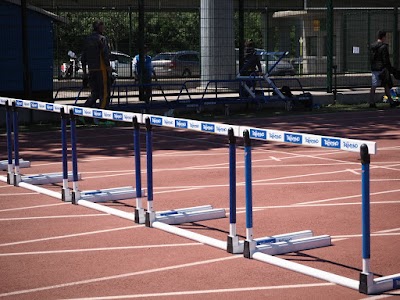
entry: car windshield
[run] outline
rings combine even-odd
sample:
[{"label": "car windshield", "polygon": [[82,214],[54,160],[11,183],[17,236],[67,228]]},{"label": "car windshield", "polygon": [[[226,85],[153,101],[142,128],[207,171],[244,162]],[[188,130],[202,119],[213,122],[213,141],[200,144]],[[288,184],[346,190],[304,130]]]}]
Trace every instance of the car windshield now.
[{"label": "car windshield", "polygon": [[173,53],[162,53],[157,55],[151,60],[172,60],[172,58],[173,58],[175,54]]}]

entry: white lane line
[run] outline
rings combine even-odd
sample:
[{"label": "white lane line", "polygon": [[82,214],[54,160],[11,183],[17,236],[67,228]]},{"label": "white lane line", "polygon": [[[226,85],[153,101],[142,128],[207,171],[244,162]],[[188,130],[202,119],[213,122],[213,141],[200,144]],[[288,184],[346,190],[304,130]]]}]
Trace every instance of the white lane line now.
[{"label": "white lane line", "polygon": [[46,216],[34,217],[8,218],[0,218],[0,221],[14,221],[31,220],[50,219],[54,219],[71,218],[75,218],[94,217],[105,216],[109,216],[109,214],[102,213],[104,214],[95,214],[75,215],[65,215],[55,216],[57,215],[51,216]]},{"label": "white lane line", "polygon": [[233,293],[244,292],[264,291],[269,290],[275,290],[296,289],[305,288],[322,287],[333,286],[336,284],[330,283],[313,283],[309,284],[297,284],[291,285],[269,286],[248,287],[238,288],[224,289],[202,290],[185,291],[175,292],[153,293],[143,294],[121,295],[99,297],[81,298],[69,298],[68,300],[100,300],[123,299],[145,298],[156,297],[167,297],[176,296],[174,297],[193,295],[202,295],[211,294]]},{"label": "white lane line", "polygon": [[41,205],[31,206],[23,207],[11,208],[0,210],[0,212],[5,212],[14,211],[30,209],[42,208],[47,207],[63,205],[70,205],[70,203],[64,202],[60,203],[52,204]]},{"label": "white lane line", "polygon": [[[357,195],[348,196],[331,198],[322,200],[311,201],[298,203],[296,204],[300,205],[313,204],[327,202],[339,200],[354,198],[360,197],[362,196],[361,194],[357,194]],[[400,192],[400,189],[396,189],[396,190],[383,191],[379,192],[370,193],[370,196],[375,195],[381,195],[385,194],[394,193]]]},{"label": "white lane line", "polygon": [[270,156],[271,159],[277,161],[281,161],[281,159],[279,159],[273,156]]},{"label": "white lane line", "polygon": [[230,260],[240,258],[243,256],[239,255],[231,255],[229,256],[215,259],[205,260],[189,263],[153,269],[149,269],[141,271],[102,277],[94,278],[85,280],[66,283],[55,285],[36,288],[11,292],[0,294],[0,297],[12,296],[17,295],[26,294],[56,289],[69,287],[86,284],[96,283],[105,281],[114,280],[135,276],[137,276],[159,272],[163,272],[173,270],[209,264]]},{"label": "white lane line", "polygon": [[43,255],[54,254],[77,253],[87,252],[106,251],[128,250],[143,249],[156,248],[173,247],[178,247],[195,246],[204,245],[201,243],[182,243],[180,244],[167,244],[151,245],[131,246],[117,247],[99,248],[77,249],[56,250],[48,251],[23,252],[0,253],[0,257],[16,256],[33,255]]},{"label": "white lane line", "polygon": [[14,242],[2,244],[0,244],[0,247],[17,245],[24,244],[54,240],[58,239],[71,238],[82,236],[104,233],[105,233],[122,230],[132,229],[144,227],[144,225],[138,225],[134,226],[131,226],[116,228],[104,230],[100,230],[96,231],[79,233],[73,234],[64,235],[60,236],[56,236],[45,238],[29,240]]},{"label": "white lane line", "polygon": [[395,228],[391,229],[378,231],[378,233],[388,233],[396,231],[400,231],[400,228]]},{"label": "white lane line", "polygon": [[[362,236],[362,234],[355,234],[351,235],[345,235],[331,236],[332,240],[332,242],[340,241],[341,240],[345,240],[351,238],[361,238]],[[390,236],[400,236],[400,233],[371,233],[371,237],[375,237]]]},{"label": "white lane line", "polygon": [[[316,204],[312,204],[302,205],[294,204],[275,206],[264,206],[262,207],[258,206],[254,206],[253,208],[253,212],[261,211],[267,209],[278,209],[297,208],[318,207],[329,207],[342,206],[346,206],[355,205],[360,206],[363,204],[360,202],[349,202],[347,203],[334,203]],[[371,205],[380,204],[399,204],[400,200],[394,201],[388,201],[370,202]],[[239,207],[237,208],[238,212],[236,213],[245,213],[245,208],[243,207]],[[229,210],[229,207],[224,209]]]},{"label": "white lane line", "polygon": [[17,196],[32,195],[39,195],[39,193],[35,192],[28,192],[24,193],[14,193],[0,194],[0,197],[4,197]]},{"label": "white lane line", "polygon": [[356,175],[360,175],[361,173],[358,171],[351,169],[347,169],[345,170]]}]

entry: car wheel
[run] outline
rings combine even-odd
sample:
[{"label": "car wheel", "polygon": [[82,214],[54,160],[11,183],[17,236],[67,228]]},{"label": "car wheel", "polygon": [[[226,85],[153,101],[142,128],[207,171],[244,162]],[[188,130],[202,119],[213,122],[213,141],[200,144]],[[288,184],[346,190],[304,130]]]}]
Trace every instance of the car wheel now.
[{"label": "car wheel", "polygon": [[182,74],[182,77],[186,78],[191,77],[191,73],[189,69],[185,69]]}]

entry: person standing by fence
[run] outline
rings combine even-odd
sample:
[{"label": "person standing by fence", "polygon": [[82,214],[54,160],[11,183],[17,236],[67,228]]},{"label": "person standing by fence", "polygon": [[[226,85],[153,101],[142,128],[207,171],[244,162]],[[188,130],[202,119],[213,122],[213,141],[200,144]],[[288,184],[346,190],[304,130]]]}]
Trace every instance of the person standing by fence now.
[{"label": "person standing by fence", "polygon": [[376,41],[370,45],[370,59],[372,75],[372,79],[370,92],[369,107],[372,108],[376,108],[375,96],[375,92],[377,87],[384,87],[386,97],[387,97],[391,107],[395,107],[397,103],[392,100],[390,90],[393,85],[391,74],[396,71],[392,66],[390,60],[388,45],[386,42],[386,31],[380,30],[377,34],[377,41]]},{"label": "person standing by fence", "polygon": [[142,96],[142,100],[148,104],[150,100],[152,95],[152,88],[151,84],[153,75],[155,77],[156,75],[153,68],[152,59],[148,54],[148,46],[144,44],[144,69],[142,73],[141,70],[140,56],[139,54],[134,57],[133,64],[133,69],[135,80],[139,82],[140,86],[139,87],[139,96]]},{"label": "person standing by fence", "polygon": [[[91,90],[91,93],[84,105],[86,107],[94,107],[98,98],[100,102],[99,108],[104,109],[108,108],[110,100],[111,78],[110,51],[106,37],[104,35],[104,23],[99,20],[94,22],[93,23],[93,32],[87,36],[84,42],[82,57],[81,61],[84,75],[84,79],[88,76],[88,83]],[[86,66],[88,66],[89,75],[87,73]]]}]

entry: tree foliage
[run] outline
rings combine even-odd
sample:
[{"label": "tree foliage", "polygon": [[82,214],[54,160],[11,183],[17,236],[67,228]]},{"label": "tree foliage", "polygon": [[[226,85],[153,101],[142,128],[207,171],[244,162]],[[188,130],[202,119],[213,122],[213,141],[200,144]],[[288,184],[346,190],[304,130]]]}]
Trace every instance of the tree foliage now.
[{"label": "tree foliage", "polygon": [[[82,51],[82,43],[85,36],[90,33],[92,24],[94,20],[99,19],[103,20],[105,24],[105,34],[109,40],[111,49],[120,51],[128,54],[132,56],[138,53],[139,46],[138,17],[137,11],[118,11],[109,10],[105,11],[77,11],[59,12],[58,14],[62,16],[68,20],[68,24],[59,26],[56,35],[56,50],[55,57],[62,60],[68,59],[67,52],[71,50],[78,54]],[[161,52],[169,51],[188,50],[200,50],[200,16],[198,11],[186,12],[145,12],[145,43],[149,45],[151,55]],[[250,13],[246,15],[245,34],[245,38],[252,38],[257,44],[262,45],[262,39],[260,15],[256,13]],[[235,21],[235,31],[237,36],[238,21]],[[236,38],[236,46],[238,46],[238,38]]]}]

